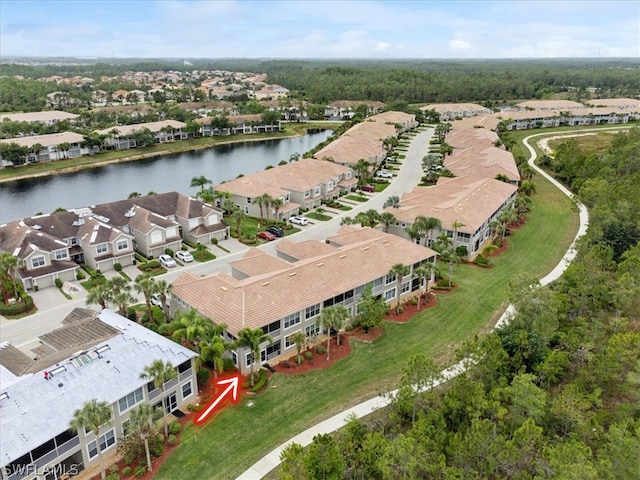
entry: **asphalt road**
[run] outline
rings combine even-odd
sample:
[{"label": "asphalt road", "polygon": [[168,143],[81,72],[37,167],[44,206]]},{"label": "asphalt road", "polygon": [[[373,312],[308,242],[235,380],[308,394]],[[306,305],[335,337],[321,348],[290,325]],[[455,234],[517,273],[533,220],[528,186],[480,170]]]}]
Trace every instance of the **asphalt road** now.
[{"label": "asphalt road", "polygon": [[[427,153],[434,129],[429,129],[418,134],[411,142],[402,165],[396,176],[383,192],[372,194],[369,200],[358,205],[348,212],[341,212],[328,221],[314,221],[295,234],[286,237],[294,241],[313,239],[323,240],[332,235],[339,229],[341,219],[345,216],[355,217],[358,213],[372,208],[381,211],[384,203],[389,196],[396,195],[400,197],[405,193],[411,191],[418,183],[422,175],[422,159]],[[38,346],[38,337],[62,325],[62,321],[74,308],[87,307],[85,300],[87,294],[84,290],[72,300],[68,300],[55,288],[47,288],[32,294],[38,310],[35,314],[16,320],[8,320],[0,315],[0,341],[9,342],[26,353]],[[241,259],[248,247],[231,239],[221,243],[232,252],[227,254],[221,250],[213,248],[214,253],[219,257],[214,261],[203,263],[194,263],[173,269],[158,278],[172,283],[180,273],[188,271],[196,275],[207,275],[221,270],[230,273],[229,263]],[[257,247],[274,254],[277,240]],[[134,266],[124,269],[132,279],[139,273]],[[114,272],[105,272],[106,276],[118,275]]]}]

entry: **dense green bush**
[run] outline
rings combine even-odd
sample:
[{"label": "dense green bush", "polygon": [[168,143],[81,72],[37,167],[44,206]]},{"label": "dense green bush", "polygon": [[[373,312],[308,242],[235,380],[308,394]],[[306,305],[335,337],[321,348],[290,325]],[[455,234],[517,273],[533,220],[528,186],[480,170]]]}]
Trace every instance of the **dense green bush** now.
[{"label": "dense green bush", "polygon": [[174,251],[172,249],[168,248],[167,247],[164,251],[165,254],[168,255],[172,257],[174,257]]},{"label": "dense green bush", "polygon": [[54,281],[56,287],[58,288],[62,288],[63,284],[63,282],[60,278],[56,278]]},{"label": "dense green bush", "polygon": [[321,345],[317,345],[319,346],[316,346],[316,352],[319,354],[323,354],[325,351],[325,347]]},{"label": "dense green bush", "polygon": [[84,280],[86,277],[82,270],[78,270],[76,273],[76,279],[79,281]]},{"label": "dense green bush", "polygon": [[267,382],[268,378],[266,370],[260,368],[259,373],[259,378],[252,389],[253,392],[256,393],[263,389]]},{"label": "dense green bush", "polygon": [[312,360],[313,358],[313,352],[309,351],[306,351],[304,354],[306,360]]},{"label": "dense green bush", "polygon": [[132,471],[130,466],[125,466],[122,471],[122,475],[124,476],[128,476],[131,475],[131,471]]},{"label": "dense green bush", "polygon": [[167,441],[170,446],[172,446],[176,444],[177,440],[176,436],[172,434],[170,436],[169,434]]},{"label": "dense green bush", "polygon": [[181,431],[181,426],[179,422],[178,421],[174,421],[169,424],[169,426],[168,430],[170,434],[175,435],[179,434]]},{"label": "dense green bush", "polygon": [[[25,295],[21,297],[21,301],[17,302],[12,305],[6,305],[2,302],[0,302],[0,315],[11,316],[18,315],[22,313],[26,312],[32,309],[34,305],[32,297],[28,295]],[[34,290],[36,291],[37,286],[34,286]]]},{"label": "dense green bush", "polygon": [[235,365],[232,358],[224,358],[223,361],[223,369],[225,372],[232,371],[235,369]]},{"label": "dense green bush", "polygon": [[207,384],[209,380],[211,373],[208,369],[204,368],[200,368],[197,372],[197,378],[198,386],[201,387]]},{"label": "dense green bush", "polygon": [[474,263],[480,266],[487,266],[491,263],[490,262],[486,257],[481,254],[478,254],[474,260]]},{"label": "dense green bush", "polygon": [[218,243],[218,239],[214,237],[211,238],[211,242],[213,245],[217,245]]},{"label": "dense green bush", "polygon": [[114,263],[113,267],[116,272],[120,272],[122,269],[122,264],[118,263]]},{"label": "dense green bush", "polygon": [[188,240],[183,240],[183,243],[187,245],[193,249],[197,248],[196,247],[196,243],[192,242]]}]

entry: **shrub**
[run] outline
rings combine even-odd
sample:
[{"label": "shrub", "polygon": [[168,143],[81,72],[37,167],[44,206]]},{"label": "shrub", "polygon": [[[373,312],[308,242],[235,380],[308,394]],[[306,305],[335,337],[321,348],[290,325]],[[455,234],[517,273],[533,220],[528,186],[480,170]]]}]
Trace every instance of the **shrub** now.
[{"label": "shrub", "polygon": [[262,369],[260,370],[259,371],[259,378],[252,389],[253,392],[257,392],[263,389],[266,384],[268,379],[267,375],[266,370]]},{"label": "shrub", "polygon": [[185,245],[182,245],[181,248],[182,251],[187,251],[188,249],[189,248]]},{"label": "shrub", "polygon": [[118,470],[118,466],[116,464],[109,466],[109,473],[112,474],[116,473],[117,475],[119,468]]},{"label": "shrub", "polygon": [[404,312],[404,307],[400,306],[398,306],[396,310],[398,314],[400,314]]},{"label": "shrub", "polygon": [[105,477],[106,479],[107,480],[120,480],[120,476],[117,471],[112,473],[111,473]]},{"label": "shrub", "polygon": [[235,369],[235,365],[232,358],[224,358],[223,361],[223,370],[226,371],[232,371]]},{"label": "shrub", "polygon": [[197,381],[199,386],[201,387],[207,384],[209,380],[211,373],[208,369],[204,368],[200,368],[197,372]]},{"label": "shrub", "polygon": [[214,237],[212,239],[211,237],[211,242],[213,245],[217,245],[218,243],[218,239]]},{"label": "shrub", "polygon": [[167,247],[164,251],[165,254],[168,255],[172,257],[174,257],[174,251],[172,249],[168,248]]},{"label": "shrub", "polygon": [[[152,444],[150,444],[150,451],[152,456],[157,458],[158,457],[162,456],[164,452],[164,447],[162,443],[163,442],[155,442]],[[161,434],[160,437],[162,437]]]},{"label": "shrub", "polygon": [[325,347],[321,345],[318,345],[316,348],[316,353],[321,354],[325,353]]},{"label": "shrub", "polygon": [[308,360],[312,360],[313,356],[313,353],[310,351],[306,351],[304,354],[305,358]]},{"label": "shrub", "polygon": [[187,245],[193,249],[197,248],[195,243],[188,240],[183,240],[183,243]]},{"label": "shrub", "polygon": [[122,265],[119,263],[114,263],[113,267],[116,272],[120,272],[122,269]]},{"label": "shrub", "polygon": [[167,441],[170,446],[176,445],[177,439],[175,435],[169,435]]},{"label": "shrub", "polygon": [[34,291],[37,292],[39,291],[39,289],[38,285],[34,285],[33,288]]},{"label": "shrub", "polygon": [[178,421],[174,421],[169,424],[169,426],[168,430],[170,434],[175,435],[179,434],[181,431],[181,426],[179,422]]},{"label": "shrub", "polygon": [[480,254],[479,255],[478,254],[474,260],[474,263],[480,266],[487,266],[491,263],[489,261],[484,255]]},{"label": "shrub", "polygon": [[127,318],[132,321],[136,321],[136,310],[134,307],[130,306],[127,309]]},{"label": "shrub", "polygon": [[84,280],[86,277],[84,273],[80,270],[78,270],[76,274],[76,279],[79,281]]},{"label": "shrub", "polygon": [[56,287],[58,288],[62,288],[63,282],[60,278],[56,278],[54,281]]},{"label": "shrub", "polygon": [[199,411],[200,407],[198,405],[190,403],[190,404],[187,405],[187,410],[190,412],[194,412]]},{"label": "shrub", "polygon": [[124,476],[128,476],[131,475],[131,471],[132,471],[130,466],[125,466],[122,471],[122,475]]},{"label": "shrub", "polygon": [[135,476],[141,477],[144,476],[147,470],[145,465],[140,465],[136,467],[135,472]]},{"label": "shrub", "polygon": [[285,360],[285,361],[280,362],[279,366],[280,366],[283,368],[288,368],[286,369],[294,368],[296,365],[296,363],[289,360]]},{"label": "shrub", "polygon": [[138,262],[143,263],[147,261],[147,259],[139,253],[137,251],[134,255],[134,257]]}]

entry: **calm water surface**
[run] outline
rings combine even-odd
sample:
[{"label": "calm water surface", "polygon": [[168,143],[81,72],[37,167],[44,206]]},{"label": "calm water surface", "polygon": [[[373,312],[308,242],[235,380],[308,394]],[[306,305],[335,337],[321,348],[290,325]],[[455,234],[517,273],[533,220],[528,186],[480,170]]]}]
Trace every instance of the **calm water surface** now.
[{"label": "calm water surface", "polygon": [[0,184],[0,224],[34,215],[39,212],[48,213],[59,207],[70,209],[124,199],[134,192],[145,194],[151,191],[159,192],[174,191],[195,195],[197,188],[190,188],[192,177],[203,175],[215,184],[236,178],[240,174],[248,174],[263,170],[268,165],[276,165],[282,160],[288,161],[293,153],[303,154],[329,137],[332,132],[327,130],[296,138],[231,144],[218,146],[207,149],[111,165],[84,171],[4,183]]}]

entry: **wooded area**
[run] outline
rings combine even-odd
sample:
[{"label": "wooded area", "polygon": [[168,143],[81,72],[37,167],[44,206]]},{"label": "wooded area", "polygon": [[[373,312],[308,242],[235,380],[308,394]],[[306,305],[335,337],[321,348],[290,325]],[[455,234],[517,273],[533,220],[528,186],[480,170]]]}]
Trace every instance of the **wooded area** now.
[{"label": "wooded area", "polygon": [[544,158],[546,164],[577,191],[590,210],[590,229],[580,243],[575,261],[557,282],[542,288],[528,273],[516,275],[509,284],[509,299],[518,312],[509,325],[469,343],[458,352],[459,358],[471,358],[469,370],[435,390],[416,396],[412,385],[429,386],[439,379],[442,368],[420,354],[411,358],[402,370],[398,393],[388,411],[363,421],[352,419],[338,435],[318,435],[306,450],[295,444],[285,450],[279,478],[284,479],[522,479],[636,479],[640,468],[640,272],[640,129],[618,134],[606,153],[596,156],[580,151],[571,140],[559,148],[555,159]]},{"label": "wooded area", "polygon": [[[549,59],[503,60],[273,60],[247,59],[193,60],[188,68],[180,62],[165,60],[129,62],[119,59],[111,63],[30,66],[22,64],[2,64],[0,111],[33,111],[45,109],[46,94],[59,91],[68,93],[85,105],[91,100],[91,87],[111,92],[120,89],[129,90],[146,87],[119,81],[101,82],[102,77],[113,77],[127,71],[172,70],[176,71],[213,70],[260,72],[267,73],[269,83],[282,85],[291,91],[290,99],[307,101],[313,104],[324,104],[338,100],[373,100],[388,103],[405,103],[478,102],[491,108],[517,99],[546,98],[553,94],[564,92],[573,100],[584,100],[594,96],[605,97],[633,96],[640,92],[640,80],[637,59]],[[79,75],[96,79],[93,87],[85,86],[79,89],[75,86],[34,80],[52,75],[71,76]],[[184,91],[196,88],[199,83],[186,80]],[[21,75],[25,80],[16,80],[12,75]],[[182,101],[194,101],[192,97]]]}]

